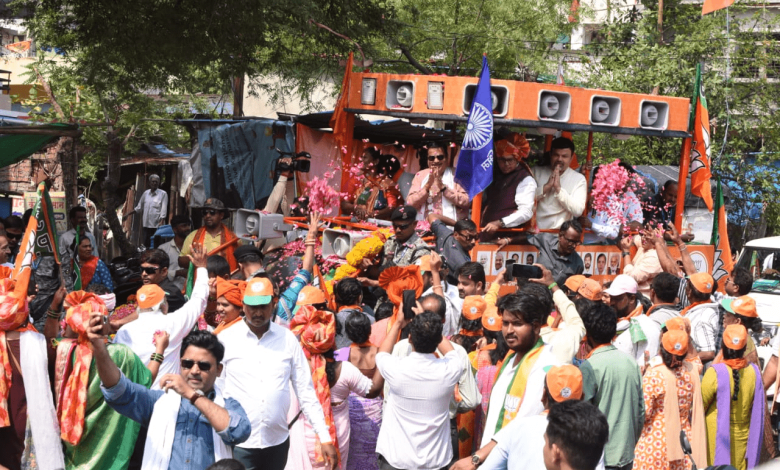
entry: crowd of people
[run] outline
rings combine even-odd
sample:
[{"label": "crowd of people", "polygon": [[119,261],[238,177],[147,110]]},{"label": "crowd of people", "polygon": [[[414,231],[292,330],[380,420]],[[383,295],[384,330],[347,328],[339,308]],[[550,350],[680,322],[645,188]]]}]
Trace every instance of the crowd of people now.
[{"label": "crowd of people", "polygon": [[[70,210],[71,229],[59,237],[62,258],[78,261],[40,314],[34,307],[47,278],[37,274],[26,299],[15,291],[11,271],[25,227],[20,217],[6,219],[0,239],[0,330],[0,469],[380,469],[688,469],[709,464],[749,469],[774,456],[764,389],[776,382],[780,335],[771,342],[776,353],[763,378],[751,334],[761,330],[749,272],[738,267],[726,278],[722,292],[710,273],[697,271],[681,236],[669,222],[676,190],[671,182],[636,211],[636,196],[621,202],[626,208],[604,214],[587,209],[588,180],[573,166],[574,144],[566,138],[554,139],[547,165],[528,166],[529,144],[520,134],[510,134],[495,144],[496,175],[483,200],[481,227],[470,220],[468,194],[454,180],[449,145],[427,145],[427,164],[402,192],[396,183],[394,162],[370,148],[362,156],[364,178],[341,204],[341,212],[358,220],[387,219],[393,229],[375,232],[380,249],[349,253],[350,275],[334,275],[321,255],[321,215],[296,202],[308,222],[279,238],[244,244],[224,222],[230,214],[221,201],[210,197],[200,209],[204,226],[193,231],[188,216],[171,217],[172,240],[141,254],[142,285],[126,305],[117,306],[111,274],[100,259],[82,207]],[[500,272],[493,282],[470,254],[480,239],[497,245],[528,244],[538,249],[538,278],[519,278]],[[589,234],[621,248],[623,272],[603,284],[583,274],[586,266],[576,249]],[[157,177],[138,204],[147,238],[167,219]],[[289,214],[293,209],[283,196],[291,174],[282,173],[264,206],[266,211]],[[502,229],[521,226],[549,231],[506,232]],[[283,269],[297,255],[301,261],[291,273]],[[669,250],[668,243],[678,246],[679,260]]]}]

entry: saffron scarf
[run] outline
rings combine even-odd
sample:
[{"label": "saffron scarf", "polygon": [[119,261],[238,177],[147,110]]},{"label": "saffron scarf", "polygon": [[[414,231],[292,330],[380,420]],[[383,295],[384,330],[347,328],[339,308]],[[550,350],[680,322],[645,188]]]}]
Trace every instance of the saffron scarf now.
[{"label": "saffron scarf", "polygon": [[[236,243],[231,243],[220,251],[229,263],[231,272],[235,271],[238,267],[234,254]],[[219,247],[236,239],[237,239],[236,235],[228,228],[223,224],[221,224],[220,241]],[[203,244],[205,239],[206,227],[204,226],[197,231],[193,241],[194,243]],[[208,255],[218,254],[212,252]]]},{"label": "saffron scarf", "polygon": [[[521,358],[512,380],[507,389],[505,397],[501,409],[499,413],[495,432],[497,432],[512,421],[518,413],[523,400],[529,375],[540,355],[542,351],[544,344],[540,337],[534,346]],[[511,350],[507,355],[498,371],[494,383],[498,378],[506,367],[513,361],[516,353]]]},{"label": "saffron scarf", "polygon": [[[300,308],[290,322],[290,331],[298,337],[311,369],[314,388],[319,401],[322,406],[332,443],[338,451],[339,448],[331,403],[331,395],[326,372],[326,361],[323,354],[332,349],[335,343],[335,316],[332,312],[316,309],[310,305],[305,305]],[[322,452],[320,439],[316,436],[315,443],[315,458],[317,464],[325,460]]]},{"label": "saffron scarf", "polygon": [[[730,381],[731,371],[726,363],[712,365],[717,375],[717,420],[714,465],[730,465],[732,460],[730,443],[731,398],[732,394]],[[761,372],[755,364],[749,364],[753,368],[755,375],[755,389],[752,407],[747,447],[745,457],[748,469],[756,467],[759,462],[763,435],[765,396]]]},{"label": "saffron scarf", "polygon": [[85,302],[69,308],[65,319],[66,323],[78,336],[74,347],[75,355],[75,363],[69,377],[63,377],[64,382],[61,395],[61,399],[58,403],[58,414],[61,430],[61,438],[72,445],[77,445],[80,441],[84,431],[85,415],[89,382],[89,375],[93,352],[92,344],[87,337],[90,315],[94,312],[98,312],[105,316],[107,312],[104,304],[96,299],[90,299]]},{"label": "saffron scarf", "polygon": [[220,322],[218,326],[217,326],[212,334],[217,335],[223,331],[224,331],[244,319],[243,317],[239,315],[238,317],[231,321],[226,323],[224,320]]},{"label": "saffron scarf", "polygon": [[9,354],[6,341],[6,331],[12,331],[17,329],[28,318],[28,312],[26,300],[18,299],[17,295],[13,292],[0,294],[0,359],[2,368],[0,375],[0,428],[6,427],[10,426],[10,418],[8,410],[8,399],[12,382],[12,371]]},{"label": "saffron scarf", "polygon": [[94,256],[89,259],[82,260],[82,263],[80,269],[82,286],[85,288],[89,285],[93,277],[96,270],[98,264],[99,258]]}]

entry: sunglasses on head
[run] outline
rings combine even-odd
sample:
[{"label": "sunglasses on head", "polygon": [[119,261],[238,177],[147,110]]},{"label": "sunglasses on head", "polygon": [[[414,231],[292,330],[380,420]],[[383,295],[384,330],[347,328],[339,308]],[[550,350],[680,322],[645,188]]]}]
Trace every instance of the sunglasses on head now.
[{"label": "sunglasses on head", "polygon": [[215,215],[219,212],[217,210],[209,209],[204,209],[202,212],[203,215]]},{"label": "sunglasses on head", "polygon": [[429,161],[440,160],[445,160],[446,158],[447,157],[443,154],[438,154],[436,155],[429,155],[428,158]]},{"label": "sunglasses on head", "polygon": [[408,223],[403,225],[398,224],[394,224],[393,227],[393,229],[397,231],[401,231],[407,229],[410,225],[411,227],[412,223]]},{"label": "sunglasses on head", "polygon": [[141,267],[142,272],[146,273],[147,274],[154,274],[161,268],[152,266],[153,267]]},{"label": "sunglasses on head", "polygon": [[[196,362],[196,361],[187,359],[181,359],[181,368],[187,370],[192,369]],[[202,361],[197,361],[198,368],[201,371],[207,372],[211,369],[212,365],[210,362]]]}]

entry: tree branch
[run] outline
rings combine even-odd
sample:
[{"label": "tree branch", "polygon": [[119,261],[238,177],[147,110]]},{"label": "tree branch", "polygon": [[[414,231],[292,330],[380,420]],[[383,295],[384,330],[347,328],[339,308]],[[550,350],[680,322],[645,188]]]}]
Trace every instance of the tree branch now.
[{"label": "tree branch", "polygon": [[418,70],[423,73],[429,75],[433,74],[433,71],[427,68],[414,58],[408,48],[404,45],[399,44],[399,47],[402,53],[409,63]]},{"label": "tree branch", "polygon": [[33,69],[36,74],[38,80],[41,84],[44,90],[47,94],[50,102],[56,113],[61,119],[65,120],[66,116],[61,107],[57,101],[51,88],[47,80],[46,81],[38,70],[37,67],[33,66]]}]

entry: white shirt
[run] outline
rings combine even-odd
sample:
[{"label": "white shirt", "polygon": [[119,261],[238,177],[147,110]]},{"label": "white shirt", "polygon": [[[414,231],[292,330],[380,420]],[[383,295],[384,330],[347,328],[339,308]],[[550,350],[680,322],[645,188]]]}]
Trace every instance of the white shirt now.
[{"label": "white shirt", "polygon": [[[67,252],[72,259],[75,254],[75,250],[71,250],[70,245],[74,242],[76,234],[75,229],[70,229],[62,234],[59,238],[59,249],[60,255],[64,256]],[[98,256],[97,245],[94,236],[90,231],[86,231],[85,234],[92,244],[94,256]]]},{"label": "white shirt", "polygon": [[719,316],[718,309],[718,305],[714,303],[705,303],[690,308],[686,314],[691,323],[691,338],[696,348],[699,352],[716,351],[720,350],[720,345],[715,344],[718,331],[718,322]]},{"label": "white shirt", "polygon": [[225,346],[222,373],[219,384],[225,395],[240,402],[250,420],[252,432],[248,440],[238,446],[249,449],[265,448],[282,444],[289,437],[287,416],[290,405],[291,383],[307,421],[312,427],[322,443],[332,443],[322,408],[314,391],[310,368],[301,346],[292,332],[272,322],[268,330],[260,339],[250,330],[244,320],[218,334],[219,341]]},{"label": "white shirt", "polygon": [[[591,231],[594,233],[586,232],[584,238],[584,244],[602,243],[616,240],[622,225],[626,223],[635,221],[641,223],[643,222],[643,214],[641,204],[635,194],[631,191],[627,191],[620,200],[613,195],[607,204],[610,208],[610,211],[602,211],[591,214],[588,218],[591,223]],[[616,216],[616,214],[622,214],[622,219]]]},{"label": "white shirt", "polygon": [[169,256],[168,276],[169,280],[175,284],[179,289],[183,288],[186,281],[186,277],[180,276],[176,277],[176,272],[179,268],[178,259],[181,255],[181,250],[176,246],[174,238],[170,241],[160,245],[159,249],[165,252]]},{"label": "white shirt", "polygon": [[[648,360],[658,355],[661,333],[661,325],[646,315],[639,315],[629,320],[624,320],[618,323],[617,329],[618,334],[612,344],[619,350],[633,357],[639,366],[643,367],[645,364],[644,352],[648,351]],[[635,321],[641,329],[646,339],[635,342],[631,335],[630,327],[631,321]]]},{"label": "white shirt", "polygon": [[[524,394],[514,419],[537,415],[543,411],[544,407],[541,401],[543,393],[546,374],[545,367],[552,365],[561,365],[549,346],[545,344],[528,377]],[[482,441],[480,447],[487,445],[495,434],[499,416],[507,396],[507,392],[521,361],[512,361],[502,372],[495,383],[491,393]]]},{"label": "white shirt", "polygon": [[537,185],[536,194],[537,208],[536,217],[538,229],[558,229],[565,221],[581,216],[585,208],[587,197],[587,185],[584,176],[570,168],[566,169],[560,177],[560,190],[557,194],[551,190],[547,195],[543,194],[544,186],[548,181],[552,173],[552,169],[548,166],[538,166],[533,168],[533,172]]},{"label": "white shirt", "polygon": [[155,228],[159,226],[162,220],[166,219],[167,215],[168,197],[166,192],[158,188],[154,193],[149,188],[143,193],[135,209],[136,212],[142,212],[142,226],[145,228]]},{"label": "white shirt", "polygon": [[[481,403],[482,397],[477,385],[475,375],[472,369],[468,354],[464,348],[460,345],[452,342],[451,344],[458,355],[462,364],[463,371],[458,381],[459,393],[461,398],[460,402],[456,401],[453,393],[449,407],[450,419],[455,418],[458,412],[466,412],[474,409]],[[402,339],[393,348],[392,355],[399,358],[408,357],[413,351],[408,339]],[[385,402],[391,391],[386,381],[384,389]]]},{"label": "white shirt", "polygon": [[517,185],[515,195],[515,203],[517,206],[517,210],[501,219],[506,227],[517,227],[527,222],[532,218],[534,209],[535,195],[537,188],[537,183],[533,177],[526,177]]},{"label": "white shirt", "polygon": [[158,310],[151,312],[140,312],[137,320],[128,323],[119,329],[113,343],[127,345],[141,360],[145,365],[149,362],[151,354],[155,352],[153,341],[155,331],[162,330],[169,332],[169,344],[164,353],[164,359],[160,366],[157,377],[151,389],[160,390],[159,380],[162,376],[169,373],[174,374],[180,373],[180,352],[182,341],[196,324],[199,317],[205,310],[209,291],[208,286],[208,274],[206,268],[198,268],[197,275],[190,300],[177,310],[169,314],[164,314]]},{"label": "white shirt", "polygon": [[450,438],[449,405],[455,386],[462,372],[462,362],[454,349],[440,359],[431,354],[412,352],[408,357],[398,358],[384,352],[376,353],[376,365],[389,386],[390,392],[384,409],[382,424],[378,436],[376,450],[391,466],[402,469],[437,470],[449,464],[452,458],[452,442]]},{"label": "white shirt", "polygon": [[[548,423],[546,414],[538,415],[515,419],[504,428],[494,435],[493,440],[498,443],[484,462],[479,468],[483,470],[535,470],[544,469],[543,449],[545,445],[544,438]],[[595,470],[601,470],[605,468],[603,451],[602,456]]]}]

